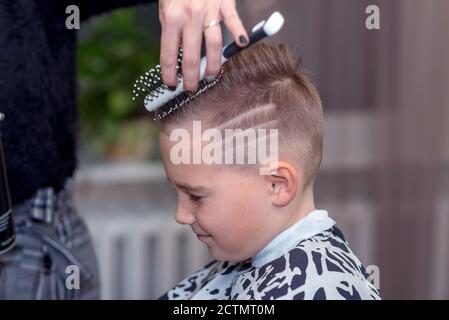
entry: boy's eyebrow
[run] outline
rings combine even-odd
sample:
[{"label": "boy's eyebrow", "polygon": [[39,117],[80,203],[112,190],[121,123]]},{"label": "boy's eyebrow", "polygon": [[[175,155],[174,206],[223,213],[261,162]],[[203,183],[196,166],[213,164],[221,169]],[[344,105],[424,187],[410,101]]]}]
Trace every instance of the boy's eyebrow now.
[{"label": "boy's eyebrow", "polygon": [[[197,192],[206,191],[209,189],[203,186],[194,186],[187,184],[182,184],[173,182],[173,184],[175,184],[178,188],[182,189]],[[166,177],[168,181],[172,182],[167,175],[167,177]]]}]

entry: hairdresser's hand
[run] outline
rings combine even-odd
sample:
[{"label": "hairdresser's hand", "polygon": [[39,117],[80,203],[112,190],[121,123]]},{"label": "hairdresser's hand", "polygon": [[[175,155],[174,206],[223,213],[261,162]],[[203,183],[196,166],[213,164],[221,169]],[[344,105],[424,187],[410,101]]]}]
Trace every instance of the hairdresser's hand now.
[{"label": "hairdresser's hand", "polygon": [[207,64],[205,75],[217,75],[220,69],[222,42],[221,28],[220,24],[205,28],[209,25],[222,20],[232,34],[234,39],[239,46],[245,46],[248,42],[248,37],[236,10],[235,0],[159,0],[159,16],[162,28],[160,61],[163,80],[168,86],[177,86],[177,72],[176,68],[179,48],[182,42],[183,52],[183,67],[184,89],[192,91],[197,89],[199,81],[199,69],[202,35],[205,34]]}]

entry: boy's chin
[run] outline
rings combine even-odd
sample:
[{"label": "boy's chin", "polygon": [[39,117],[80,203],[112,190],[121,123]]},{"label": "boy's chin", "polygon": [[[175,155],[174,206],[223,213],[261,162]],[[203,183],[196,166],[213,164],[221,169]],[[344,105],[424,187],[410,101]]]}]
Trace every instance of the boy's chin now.
[{"label": "boy's chin", "polygon": [[230,260],[226,259],[227,257],[228,256],[221,253],[217,252],[218,251],[210,246],[208,246],[208,250],[210,255],[216,260],[221,262],[224,261],[228,261]]}]

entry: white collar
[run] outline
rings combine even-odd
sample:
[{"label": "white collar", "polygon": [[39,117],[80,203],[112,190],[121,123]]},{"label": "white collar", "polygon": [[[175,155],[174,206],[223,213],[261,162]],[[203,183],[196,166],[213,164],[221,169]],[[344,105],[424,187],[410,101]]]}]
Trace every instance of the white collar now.
[{"label": "white collar", "polygon": [[329,217],[328,212],[324,210],[314,210],[294,224],[280,233],[273,239],[262,249],[253,258],[251,262],[254,267],[260,267],[273,260],[283,255],[295,247],[300,241],[304,240],[331,228],[331,227],[335,225],[335,221]]}]

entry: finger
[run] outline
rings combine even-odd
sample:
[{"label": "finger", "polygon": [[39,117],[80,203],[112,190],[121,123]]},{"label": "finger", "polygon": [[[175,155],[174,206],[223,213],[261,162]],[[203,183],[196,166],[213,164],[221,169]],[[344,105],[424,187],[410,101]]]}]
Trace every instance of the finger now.
[{"label": "finger", "polygon": [[183,62],[182,66],[183,74],[184,85],[184,89],[188,91],[194,91],[197,89],[199,81],[199,68],[201,47],[202,33],[202,27],[203,19],[197,15],[196,17],[194,16],[187,22],[183,30],[182,39],[183,37]]},{"label": "finger", "polygon": [[248,35],[238,15],[235,4],[235,0],[225,0],[222,5],[220,11],[221,15],[226,26],[232,34],[235,41],[240,47],[245,47],[248,43]]},{"label": "finger", "polygon": [[167,12],[161,20],[161,39],[160,62],[163,81],[168,86],[177,86],[178,82],[177,71],[176,67],[178,58],[178,52],[180,43],[181,29],[181,21],[175,13]]},{"label": "finger", "polygon": [[[218,75],[221,65],[222,38],[221,27],[220,25],[216,25],[205,29],[204,33],[206,45],[206,53],[207,63],[205,72],[206,76],[214,75]],[[206,18],[205,21],[210,23],[211,22],[219,18],[214,19],[210,19]]]}]

